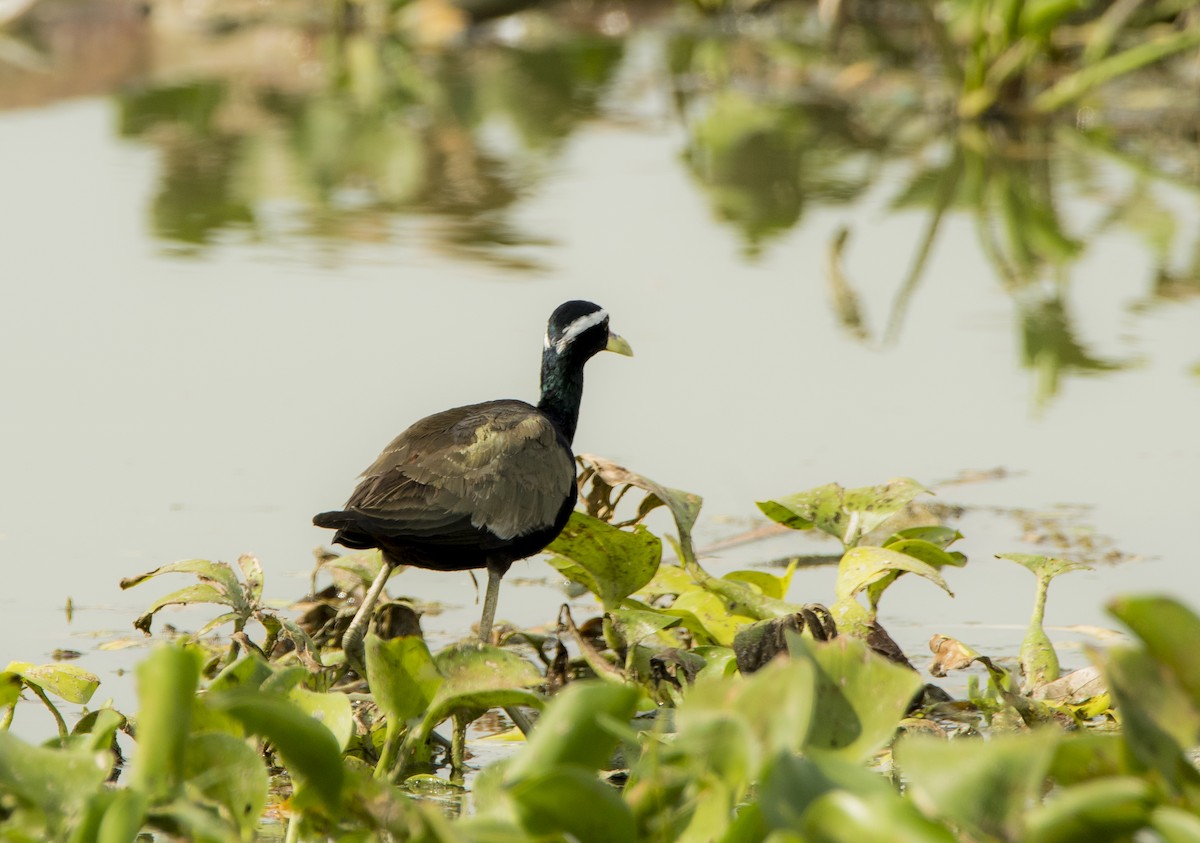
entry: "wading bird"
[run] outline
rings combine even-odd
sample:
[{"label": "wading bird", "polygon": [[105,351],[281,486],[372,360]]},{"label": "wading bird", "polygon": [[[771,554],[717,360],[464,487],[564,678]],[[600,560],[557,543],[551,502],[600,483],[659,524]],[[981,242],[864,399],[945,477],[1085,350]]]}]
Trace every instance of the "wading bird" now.
[{"label": "wading bird", "polygon": [[343,637],[343,648],[352,663],[362,666],[363,640],[372,610],[394,566],[403,565],[446,571],[487,568],[488,580],[479,631],[482,640],[490,640],[500,581],[513,562],[539,552],[563,530],[578,497],[572,445],[580,411],[585,363],[600,350],[633,355],[628,342],[610,330],[607,311],[587,301],[569,301],[555,309],[548,322],[541,364],[541,398],[536,406],[517,400],[498,400],[450,409],[419,420],[393,440],[366,471],[343,509],[314,516],[315,525],[336,530],[333,542],[355,549],[380,548],[385,562]]}]

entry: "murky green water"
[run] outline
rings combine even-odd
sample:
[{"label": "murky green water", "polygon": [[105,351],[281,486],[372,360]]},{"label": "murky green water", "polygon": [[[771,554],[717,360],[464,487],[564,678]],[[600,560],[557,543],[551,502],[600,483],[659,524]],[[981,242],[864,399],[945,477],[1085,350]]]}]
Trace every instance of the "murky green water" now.
[{"label": "murky green water", "polygon": [[[582,296],[604,304],[638,356],[593,363],[576,446],[706,497],[705,540],[739,534],[755,516],[754,500],[834,481],[859,486],[906,474],[934,487],[941,502],[968,507],[958,523],[971,564],[949,576],[954,601],[924,582],[900,583],[883,603],[883,621],[917,661],[933,631],[955,635],[988,652],[1014,653],[1032,601],[1032,577],[993,553],[1025,551],[1085,556],[1098,566],[1051,589],[1049,624],[1106,624],[1102,602],[1115,593],[1162,589],[1200,603],[1191,559],[1200,402],[1200,168],[1193,121],[1156,78],[1123,87],[1072,125],[1015,133],[946,129],[937,95],[917,76],[827,58],[769,32],[697,35],[670,18],[643,21],[600,14],[578,28],[535,17],[506,22],[469,47],[417,53],[396,40],[334,36],[284,19],[231,28],[120,18],[67,41],[68,24],[43,18],[12,36],[42,55],[42,70],[0,64],[0,197],[5,295],[0,313],[0,375],[7,401],[0,422],[0,555],[6,567],[0,658],[45,661],[56,646],[82,650],[108,695],[130,697],[116,674],[129,652],[93,652],[97,641],[124,634],[155,592],[119,592],[118,579],[179,558],[261,556],[269,594],[285,602],[305,592],[312,548],[328,537],[308,520],[346,498],[357,472],[407,423],[436,409],[491,397],[533,397],[544,319],[559,301]],[[463,634],[478,611],[468,575],[409,571],[391,588],[445,604],[425,629],[442,638]],[[562,598],[549,567],[535,560],[513,566],[499,614],[522,624],[550,623]],[[715,571],[824,547],[806,536],[723,549],[709,560]],[[799,573],[792,597],[813,602],[832,599],[832,569]],[[125,38],[118,63],[87,35]],[[1061,643],[1091,639],[1059,629]]]}]

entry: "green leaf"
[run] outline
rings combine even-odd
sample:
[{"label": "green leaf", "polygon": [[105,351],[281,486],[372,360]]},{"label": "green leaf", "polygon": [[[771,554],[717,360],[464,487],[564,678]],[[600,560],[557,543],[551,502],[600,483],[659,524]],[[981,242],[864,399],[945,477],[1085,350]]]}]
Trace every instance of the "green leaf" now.
[{"label": "green leaf", "polygon": [[998,554],[997,558],[1005,559],[1016,562],[1031,571],[1035,576],[1052,578],[1070,572],[1092,569],[1087,565],[1059,558],[1040,555],[1019,553],[1009,553],[1007,554]]},{"label": "green leaf", "polygon": [[[840,560],[835,590],[839,599],[850,599],[860,592],[878,584],[888,585],[901,573],[914,573],[932,581],[953,597],[952,592],[936,568],[910,555],[885,548],[867,546],[850,548]],[[877,604],[881,590],[871,594],[873,606]]]},{"label": "green leaf", "polygon": [[927,525],[910,527],[897,531],[883,543],[883,547],[888,547],[897,542],[909,540],[919,540],[933,544],[940,548],[944,549],[963,537],[959,531],[953,528],[939,525]]},{"label": "green leaf", "polygon": [[539,775],[521,781],[511,786],[510,793],[517,809],[517,814],[524,828],[537,837],[565,835],[567,839],[588,843],[611,843],[615,841],[631,841],[637,839],[637,829],[630,808],[612,786],[600,781],[593,772],[571,766],[548,769]]},{"label": "green leaf", "polygon": [[630,609],[618,609],[611,613],[613,624],[618,633],[628,646],[633,646],[662,630],[678,625],[680,621],[680,617],[667,615],[661,612]]},{"label": "green leaf", "polygon": [[959,838],[947,828],[927,818],[908,801],[892,793],[863,794],[844,790],[832,790],[814,799],[805,816],[801,829],[804,839],[813,843],[955,843]]},{"label": "green leaf", "polygon": [[576,510],[572,514],[564,530],[546,549],[551,553],[548,561],[568,578],[585,586],[600,599],[606,611],[615,611],[624,599],[649,583],[658,567],[662,556],[661,541],[640,523],[631,530],[622,530]]},{"label": "green leaf", "polygon": [[908,783],[908,793],[916,806],[929,816],[946,820],[974,839],[1022,840],[1029,806],[1040,801],[1042,786],[1060,735],[1056,730],[1042,730],[1019,734],[992,734],[987,741],[975,739],[942,740],[922,736],[902,737],[893,749],[894,759]]},{"label": "green leaf", "polygon": [[754,618],[733,614],[723,601],[715,594],[705,591],[690,591],[678,597],[669,609],[664,610],[665,614],[682,618],[685,626],[690,628],[694,624],[699,624],[702,631],[716,643],[725,646],[731,646],[738,631],[743,626],[753,622]]},{"label": "green leaf", "polygon": [[570,684],[553,699],[539,719],[528,742],[505,767],[503,778],[506,785],[535,778],[542,773],[569,765],[588,771],[595,771],[607,767],[618,739],[616,732],[605,726],[605,722],[627,723],[632,716],[639,696],[637,688],[598,681],[581,681]]},{"label": "green leaf", "polygon": [[165,596],[154,602],[148,610],[134,621],[134,627],[150,635],[152,617],[160,610],[169,605],[189,605],[195,603],[208,603],[222,605],[231,605],[229,599],[225,593],[218,588],[208,583],[199,583],[180,589]]},{"label": "green leaf", "polygon": [[140,710],[136,721],[138,750],[133,760],[132,780],[133,786],[149,794],[154,801],[164,801],[174,795],[182,779],[185,751],[190,735],[195,697],[200,675],[202,656],[199,650],[166,644],[154,648],[148,658],[137,666],[137,682]]},{"label": "green leaf", "polygon": [[37,666],[24,662],[12,662],[5,668],[5,673],[16,675],[29,684],[37,686],[71,703],[87,704],[101,682],[98,677],[78,666],[70,664],[54,663]]},{"label": "green leaf", "polygon": [[366,663],[377,703],[387,718],[387,730],[389,738],[395,737],[412,720],[421,716],[429,707],[443,680],[423,639],[419,636],[407,636],[386,640],[370,632],[366,639]]},{"label": "green leaf", "polygon": [[345,771],[343,767],[340,746],[329,728],[307,713],[295,703],[283,697],[248,691],[232,691],[212,698],[208,701],[216,710],[229,714],[240,722],[249,732],[267,739],[274,745],[300,789],[314,792],[330,812],[338,810]]},{"label": "green leaf", "polygon": [[1130,839],[1131,835],[1147,823],[1155,800],[1151,786],[1145,781],[1127,776],[1094,780],[1065,788],[1028,813],[1024,843],[1116,843]]},{"label": "green leaf", "polygon": [[248,599],[252,605],[257,605],[261,601],[264,583],[264,576],[260,562],[254,555],[244,554],[238,558],[238,564],[242,572]]},{"label": "green leaf", "polygon": [[1161,836],[1163,843],[1200,843],[1200,816],[1193,812],[1170,806],[1161,805],[1152,811],[1150,821],[1150,827]]},{"label": "green leaf", "polygon": [[1171,671],[1180,685],[1190,696],[1194,705],[1200,709],[1200,661],[1195,657],[1200,648],[1200,618],[1187,607],[1173,598],[1161,597],[1127,597],[1112,601],[1108,607],[1110,612],[1129,627],[1142,641],[1152,657]]},{"label": "green leaf", "polygon": [[1200,796],[1200,775],[1185,757],[1184,751],[1200,743],[1200,712],[1169,669],[1152,659],[1140,648],[1116,646],[1105,651],[1103,667],[1111,694],[1121,715],[1124,738],[1132,754],[1147,767],[1160,771],[1168,785],[1181,791],[1189,790]]},{"label": "green leaf", "polygon": [[[111,768],[111,756],[107,753],[34,747],[5,731],[0,731],[0,792],[6,796],[6,828],[30,828],[28,839],[65,839],[67,830],[83,817],[88,801],[102,788]],[[44,823],[44,834],[35,833]]]},{"label": "green leaf", "polygon": [[269,783],[268,775],[260,754],[243,740],[221,733],[206,733],[192,736],[188,743],[185,764],[186,776],[189,784],[197,789],[208,799],[224,807],[246,836],[252,835],[259,822],[266,802]]},{"label": "green leaf", "polygon": [[896,478],[881,486],[846,489],[837,484],[830,484],[775,500],[757,502],[758,507],[771,519],[790,527],[806,529],[812,526],[839,539],[846,548],[854,547],[862,537],[882,524],[919,495],[930,491],[909,478]]},{"label": "green leaf", "polygon": [[119,586],[124,590],[136,586],[147,580],[166,573],[192,573],[198,576],[202,582],[210,582],[222,598],[206,602],[224,603],[240,610],[247,609],[245,597],[238,579],[231,566],[223,562],[213,562],[206,560],[194,559],[169,564],[140,575],[122,579]]},{"label": "green leaf", "polygon": [[426,711],[424,720],[430,729],[455,711],[468,711],[513,705],[541,705],[541,698],[527,689],[541,684],[543,678],[532,664],[514,652],[478,642],[465,642],[450,646],[436,655],[435,663],[444,680],[438,687]]},{"label": "green leaf", "polygon": [[892,786],[887,779],[859,764],[828,756],[806,757],[790,752],[780,752],[767,764],[759,786],[759,805],[767,828],[800,830],[804,828],[804,816],[814,800],[832,791],[848,790],[863,798],[872,799],[895,794]]},{"label": "green leaf", "polygon": [[790,633],[787,638],[792,658],[810,660],[817,669],[814,723],[809,730],[809,750],[823,750],[852,761],[866,761],[890,741],[908,706],[922,685],[919,674],[890,662],[873,652],[861,641],[842,635],[829,642],[812,641]]},{"label": "green leaf", "polygon": [[146,794],[132,789],[119,789],[111,792],[112,796],[103,813],[95,839],[96,843],[126,843],[135,839],[144,826],[146,814],[150,801]]},{"label": "green leaf", "polygon": [[685,491],[664,486],[650,479],[635,473],[602,457],[590,454],[583,454],[579,457],[589,463],[606,482],[613,486],[630,485],[647,491],[654,495],[666,505],[672,514],[681,538],[689,537],[702,505],[702,498],[698,495]]},{"label": "green leaf", "polygon": [[346,748],[356,732],[353,710],[349,697],[345,693],[335,692],[327,693],[311,691],[297,686],[287,693],[287,697],[309,715],[329,729],[342,749]]},{"label": "green leaf", "polygon": [[753,587],[765,596],[782,600],[785,596],[786,584],[784,580],[764,571],[738,570],[724,575],[722,579],[745,583]]}]

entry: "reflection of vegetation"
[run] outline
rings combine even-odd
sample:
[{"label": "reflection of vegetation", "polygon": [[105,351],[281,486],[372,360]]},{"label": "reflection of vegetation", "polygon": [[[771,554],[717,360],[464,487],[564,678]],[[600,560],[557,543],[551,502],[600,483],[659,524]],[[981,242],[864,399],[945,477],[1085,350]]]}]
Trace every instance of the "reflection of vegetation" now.
[{"label": "reflection of vegetation", "polygon": [[121,95],[122,131],[127,135],[154,138],[166,149],[165,172],[153,215],[159,235],[185,244],[204,245],[221,229],[265,226],[257,209],[283,194],[308,233],[329,239],[385,237],[387,215],[416,212],[433,215],[446,221],[437,238],[451,251],[525,267],[529,264],[496,248],[534,242],[508,224],[504,215],[545,169],[545,163],[579,122],[595,113],[597,102],[622,52],[618,41],[584,37],[532,48],[492,47],[420,57],[398,41],[354,37],[326,41],[332,69],[317,90],[285,90],[239,82],[200,82]]}]

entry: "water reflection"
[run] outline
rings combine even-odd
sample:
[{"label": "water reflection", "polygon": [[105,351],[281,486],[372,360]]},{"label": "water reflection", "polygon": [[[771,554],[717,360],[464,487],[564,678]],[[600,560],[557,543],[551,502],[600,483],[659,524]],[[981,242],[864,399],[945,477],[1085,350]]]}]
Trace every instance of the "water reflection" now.
[{"label": "water reflection", "polygon": [[[520,25],[488,29],[447,48],[419,48],[394,33],[332,31],[314,22],[272,21],[194,31],[182,41],[180,67],[126,68],[125,91],[116,95],[120,133],[160,149],[162,170],[151,209],[153,233],[173,250],[195,255],[230,237],[251,242],[314,239],[336,252],[346,244],[394,241],[404,219],[421,220],[424,244],[459,258],[524,271],[537,270],[546,235],[517,220],[518,206],[552,176],[566,143],[586,124],[613,117],[630,120],[628,102],[655,88],[667,106],[650,121],[670,121],[682,129],[680,162],[716,220],[737,232],[746,260],[758,260],[818,208],[858,206],[883,185],[888,211],[923,214],[924,228],[907,255],[898,254],[887,325],[873,331],[862,316],[873,308],[841,265],[872,245],[862,213],[854,216],[829,248],[828,273],[834,317],[856,341],[871,345],[897,342],[950,216],[972,219],[977,249],[990,263],[996,284],[1012,297],[1015,326],[1023,339],[1020,362],[1034,373],[1038,403],[1056,394],[1064,376],[1122,368],[1130,361],[1106,358],[1079,339],[1069,291],[1089,244],[1118,230],[1135,235],[1156,269],[1156,282],[1136,308],[1178,300],[1200,293],[1200,240],[1163,198],[1164,189],[1184,196],[1194,218],[1200,209],[1200,107],[1162,94],[1187,82],[1186,71],[1167,63],[1079,110],[1073,123],[1000,119],[960,122],[955,115],[956,80],[939,78],[936,60],[919,61],[926,39],[919,22],[865,19],[828,37],[811,25],[811,10],[790,8],[773,17],[702,23],[668,11],[640,20],[634,36],[604,35],[598,5],[593,16],[532,12]],[[149,34],[135,17],[128,38],[144,56]],[[1081,202],[1100,210],[1080,216]],[[59,43],[43,32],[34,41]]]},{"label": "water reflection", "polygon": [[440,246],[465,258],[480,258],[515,268],[536,267],[512,248],[540,241],[511,223],[508,211],[543,178],[563,142],[581,121],[591,118],[623,52],[621,42],[588,36],[521,48],[494,44],[431,55],[416,53],[399,39],[321,35],[317,52],[327,57],[319,82],[311,89],[286,89],[241,78],[144,89],[118,96],[122,134],[147,140],[162,148],[164,172],[152,211],[157,235],[191,249],[209,244],[224,230],[266,237],[274,233],[261,210],[281,200],[295,210],[285,234],[339,241],[388,240],[392,214],[421,214],[443,223],[433,229]]}]

